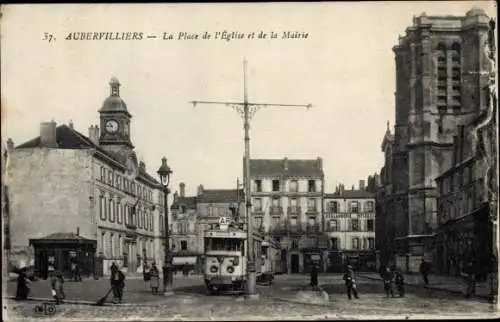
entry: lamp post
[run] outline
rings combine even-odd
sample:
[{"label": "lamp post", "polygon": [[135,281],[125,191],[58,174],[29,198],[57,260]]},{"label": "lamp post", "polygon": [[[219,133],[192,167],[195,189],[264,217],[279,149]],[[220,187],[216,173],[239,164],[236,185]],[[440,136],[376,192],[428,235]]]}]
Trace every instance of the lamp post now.
[{"label": "lamp post", "polygon": [[168,165],[166,157],[162,157],[162,164],[157,172],[160,178],[160,182],[163,188],[164,196],[164,220],[165,244],[164,248],[165,252],[165,258],[163,268],[163,276],[164,296],[173,295],[172,259],[170,249],[169,237],[168,200],[169,189],[168,187],[170,180],[170,176],[172,173],[172,171]]}]

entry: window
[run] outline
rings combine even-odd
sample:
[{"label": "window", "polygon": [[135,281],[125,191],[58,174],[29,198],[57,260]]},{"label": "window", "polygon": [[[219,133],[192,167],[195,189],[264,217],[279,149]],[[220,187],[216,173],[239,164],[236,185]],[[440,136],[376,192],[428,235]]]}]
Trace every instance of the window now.
[{"label": "window", "polygon": [[298,181],[296,180],[291,180],[290,182],[289,191],[292,192],[298,192]]},{"label": "window", "polygon": [[187,249],[187,241],[183,240],[181,240],[181,250],[186,251]]},{"label": "window", "polygon": [[356,250],[359,250],[360,248],[360,242],[359,238],[355,237],[353,238],[352,239],[352,248]]},{"label": "window", "polygon": [[132,181],[130,184],[130,190],[131,190],[130,192],[135,195],[136,193],[136,187],[135,182]]},{"label": "window", "polygon": [[101,195],[99,200],[100,212],[100,219],[104,221],[105,221],[107,217],[106,214],[106,198],[102,195]]},{"label": "window", "polygon": [[144,222],[144,229],[147,230],[148,230],[149,226],[149,213],[147,209],[145,209],[144,212],[145,221]]},{"label": "window", "polygon": [[359,231],[359,223],[358,219],[352,219],[351,222],[352,231]]},{"label": "window", "polygon": [[370,249],[374,249],[375,247],[375,242],[374,238],[370,237],[369,239],[368,237],[368,248]]},{"label": "window", "polygon": [[123,190],[128,192],[129,186],[129,181],[125,178],[123,178]]},{"label": "window", "polygon": [[115,178],[115,183],[116,181],[115,185],[117,189],[121,189],[121,177],[120,175],[116,175]]},{"label": "window", "polygon": [[290,218],[290,226],[294,227],[297,226],[297,218]]},{"label": "window", "polygon": [[359,206],[357,201],[351,201],[350,204],[350,211],[353,213],[358,213],[359,211]]},{"label": "window", "polygon": [[159,222],[160,232],[164,232],[164,217],[160,212],[159,218]]},{"label": "window", "polygon": [[275,192],[279,192],[280,190],[280,181],[278,180],[272,180],[272,191]]},{"label": "window", "polygon": [[336,220],[331,220],[329,224],[330,224],[330,230],[333,231],[338,231],[338,221]]},{"label": "window", "polygon": [[150,231],[154,231],[154,213],[151,213],[150,216]]},{"label": "window", "polygon": [[373,201],[370,201],[366,202],[366,207],[365,212],[373,212],[374,210],[374,203]]},{"label": "window", "polygon": [[296,249],[299,248],[299,240],[295,238],[293,239],[292,240],[291,247],[292,249]]},{"label": "window", "polygon": [[273,227],[277,227],[279,224],[280,217],[275,216],[273,217],[272,218],[272,225]]},{"label": "window", "polygon": [[337,238],[331,238],[331,248],[335,250],[338,250],[339,248],[339,239]]},{"label": "window", "polygon": [[315,180],[308,180],[308,192],[316,192],[316,184]]},{"label": "window", "polygon": [[367,222],[367,231],[374,231],[374,220],[372,219],[368,219]]},{"label": "window", "polygon": [[329,211],[332,213],[337,213],[338,211],[338,203],[335,201],[331,201],[329,205]]},{"label": "window", "polygon": [[110,197],[109,204],[109,221],[111,222],[115,222],[115,211],[114,200],[111,198]]},{"label": "window", "polygon": [[244,251],[244,241],[239,239],[227,238],[205,238],[205,245],[207,250],[219,251]]},{"label": "window", "polygon": [[109,171],[108,174],[108,183],[109,185],[113,185],[113,181],[114,175],[113,177],[113,172]]},{"label": "window", "polygon": [[316,211],[316,199],[314,198],[309,198],[308,201],[308,211]]},{"label": "window", "polygon": [[259,228],[262,227],[263,223],[263,218],[261,217],[254,217],[254,226],[255,228]]},{"label": "window", "polygon": [[308,223],[309,227],[314,227],[316,223],[316,218],[314,217],[309,217],[308,219]]},{"label": "window", "polygon": [[262,180],[256,180],[254,181],[255,185],[255,191],[258,192],[262,192]]},{"label": "window", "polygon": [[106,170],[102,165],[100,169],[101,171],[101,181],[105,182],[106,180]]},{"label": "window", "polygon": [[254,203],[254,211],[262,211],[262,199],[260,198],[255,198]]}]

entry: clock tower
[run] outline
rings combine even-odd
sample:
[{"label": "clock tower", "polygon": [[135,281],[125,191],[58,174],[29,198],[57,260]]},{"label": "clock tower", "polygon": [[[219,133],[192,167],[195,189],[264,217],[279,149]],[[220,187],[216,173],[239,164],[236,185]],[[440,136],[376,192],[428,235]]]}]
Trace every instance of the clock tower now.
[{"label": "clock tower", "polygon": [[134,147],[130,138],[130,121],[132,116],[128,111],[125,102],[121,99],[119,91],[120,84],[117,78],[113,77],[110,81],[110,95],[103,103],[102,107],[99,111],[100,115],[100,129],[101,129],[99,141],[100,146],[109,152],[121,154],[127,154],[132,151]]}]

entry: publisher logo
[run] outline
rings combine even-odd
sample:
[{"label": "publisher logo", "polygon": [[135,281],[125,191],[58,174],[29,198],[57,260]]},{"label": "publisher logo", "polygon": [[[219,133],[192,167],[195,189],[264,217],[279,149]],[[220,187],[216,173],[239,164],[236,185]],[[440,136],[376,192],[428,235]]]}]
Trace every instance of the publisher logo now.
[{"label": "publisher logo", "polygon": [[43,303],[41,304],[36,304],[33,309],[35,314],[40,315],[54,315],[56,312],[56,306],[52,303]]}]

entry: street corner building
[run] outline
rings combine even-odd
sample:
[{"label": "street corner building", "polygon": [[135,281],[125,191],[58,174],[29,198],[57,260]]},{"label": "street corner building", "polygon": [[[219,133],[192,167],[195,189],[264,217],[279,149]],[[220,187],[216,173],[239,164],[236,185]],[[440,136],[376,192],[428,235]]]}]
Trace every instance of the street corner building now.
[{"label": "street corner building", "polygon": [[147,173],[144,162],[139,162],[130,137],[132,116],[120,96],[120,82],[113,77],[109,83],[111,93],[98,111],[100,115],[100,125],[91,125],[87,137],[73,128],[73,123],[57,125],[54,121],[41,123],[40,136],[15,147],[12,141],[8,148],[9,160],[7,172],[8,178],[10,261],[13,265],[33,266],[40,276],[47,277],[49,265],[68,274],[72,262],[78,263],[83,275],[99,277],[110,273],[110,266],[114,262],[128,274],[141,272],[143,261],[156,261],[162,268],[163,240],[163,194],[160,184]]},{"label": "street corner building", "polygon": [[210,226],[218,223],[220,217],[232,218],[230,220],[241,222],[244,218],[244,193],[243,189],[206,189],[201,183],[197,188],[197,192],[195,196],[185,196],[185,190],[186,186],[183,182],[179,184],[179,192],[174,192],[174,200],[171,207],[172,221],[171,234],[170,234],[173,259],[173,265],[180,271],[184,266],[188,266],[189,271],[201,272],[205,247],[204,233]]},{"label": "street corner building", "polygon": [[[476,224],[476,229],[458,229],[460,224],[455,223],[453,230],[443,226],[451,226],[450,220],[457,221],[460,217],[480,211],[483,197],[474,195],[481,192],[472,186],[482,186],[474,181],[480,177],[481,170],[469,168],[476,164],[470,143],[459,145],[465,140],[472,140],[470,135],[464,133],[473,131],[478,118],[484,117],[489,105],[489,82],[492,65],[486,54],[490,29],[490,19],[481,8],[473,8],[462,16],[428,16],[424,13],[414,18],[413,25],[407,28],[405,36],[400,36],[398,44],[393,48],[396,66],[395,123],[393,130],[388,125],[382,140],[381,149],[386,158],[380,176],[380,184],[377,194],[377,247],[384,262],[392,262],[409,272],[418,272],[420,263],[423,258],[440,271],[454,271],[452,260],[444,259],[444,247],[449,258],[467,255],[472,252],[467,250],[487,243],[479,240],[488,236],[486,225]],[[484,253],[488,252],[488,248],[481,248]],[[463,189],[462,195],[454,193]]]},{"label": "street corner building", "polygon": [[371,192],[365,185],[365,180],[360,180],[358,189],[345,190],[343,186],[338,187],[336,193],[325,194],[324,200],[325,204],[325,231],[330,241],[330,249],[328,253],[327,268],[329,272],[342,272],[346,263],[352,264],[359,271],[375,271],[377,267],[377,254],[375,250],[375,193]]},{"label": "street corner building", "polygon": [[285,159],[251,159],[250,164],[252,219],[253,224],[256,229],[270,236],[282,246],[282,262],[286,264],[284,270],[289,273],[307,272],[310,268],[312,261],[320,261],[320,271],[326,271],[326,257],[329,241],[324,232],[324,219],[323,215],[324,197],[324,181],[323,162],[321,158],[311,160]]}]

